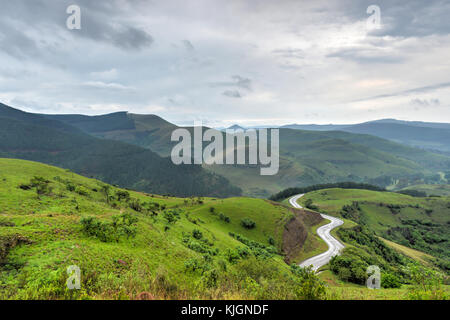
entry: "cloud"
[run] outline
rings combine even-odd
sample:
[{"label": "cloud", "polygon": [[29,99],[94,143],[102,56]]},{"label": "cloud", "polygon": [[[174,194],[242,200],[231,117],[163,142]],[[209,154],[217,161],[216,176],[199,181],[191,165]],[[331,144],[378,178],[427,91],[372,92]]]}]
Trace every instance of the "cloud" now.
[{"label": "cloud", "polygon": [[214,82],[210,83],[211,86],[216,87],[237,87],[249,90],[251,90],[251,86],[252,82],[251,79],[243,77],[239,75],[234,75],[231,77],[232,81]]},{"label": "cloud", "polygon": [[192,44],[189,40],[182,40],[182,42],[184,46],[187,49],[185,50],[191,51],[195,50],[194,46]]},{"label": "cloud", "polygon": [[276,55],[285,58],[300,59],[304,59],[305,55],[305,53],[302,49],[294,48],[286,48],[284,49],[278,49],[271,51]]},{"label": "cloud", "polygon": [[[135,0],[94,1],[90,0],[18,0],[3,1],[0,13],[0,101],[17,105],[24,101],[29,109],[55,112],[96,114],[124,110],[136,113],[155,112],[171,121],[188,122],[199,117],[217,123],[230,121],[244,124],[259,119],[263,122],[295,122],[342,123],[371,120],[375,117],[407,119],[414,116],[430,121],[450,118],[450,108],[443,107],[450,98],[449,79],[450,68],[446,62],[450,53],[450,2],[434,0],[422,1],[378,0],[374,2],[347,0],[284,0],[280,1],[262,0],[256,2],[240,1],[198,0],[194,6],[180,0],[157,1]],[[367,7],[370,3],[380,5],[382,29],[374,31],[366,30]],[[66,7],[75,3],[81,7],[81,30],[68,30],[66,26]],[[439,114],[428,110],[437,104],[430,99],[437,99],[440,104]],[[411,108],[420,108],[412,114]]]},{"label": "cloud", "polygon": [[109,70],[100,71],[96,72],[91,72],[90,75],[92,78],[104,80],[110,80],[117,79],[118,77],[118,73],[117,69],[113,68]]},{"label": "cloud", "polygon": [[98,89],[113,90],[133,91],[135,90],[135,88],[127,86],[117,83],[107,83],[100,81],[90,81],[82,83],[82,86]]},{"label": "cloud", "polygon": [[350,48],[344,48],[328,54],[327,53],[326,57],[331,58],[338,58],[355,62],[363,64],[370,63],[382,63],[393,64],[402,62],[406,59],[393,52],[390,52],[376,48],[367,48],[354,47]]},{"label": "cloud", "polygon": [[440,83],[426,86],[409,89],[391,93],[374,96],[362,99],[354,100],[355,102],[360,101],[373,100],[392,97],[408,95],[411,94],[424,93],[440,89],[450,88],[450,82],[443,82],[445,83]]},{"label": "cloud", "polygon": [[423,99],[415,98],[410,101],[410,104],[417,107],[422,107],[439,106],[440,104],[440,103],[439,99],[432,98],[430,99]]},{"label": "cloud", "polygon": [[242,97],[239,91],[235,90],[227,90],[222,93],[225,96],[233,98],[240,98]]}]

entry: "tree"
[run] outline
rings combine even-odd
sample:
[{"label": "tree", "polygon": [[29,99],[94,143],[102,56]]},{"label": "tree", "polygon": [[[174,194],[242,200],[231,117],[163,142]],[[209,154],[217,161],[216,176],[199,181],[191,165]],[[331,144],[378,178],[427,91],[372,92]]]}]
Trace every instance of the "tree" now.
[{"label": "tree", "polygon": [[324,283],[318,278],[311,266],[304,268],[294,264],[291,265],[291,270],[296,277],[299,285],[296,288],[296,294],[299,298],[307,300],[315,300],[324,299],[326,294],[325,287]]},{"label": "tree", "polygon": [[110,201],[109,195],[110,187],[110,186],[105,184],[104,186],[103,184],[101,190],[104,195],[105,195],[106,201],[109,205]]},{"label": "tree", "polygon": [[49,186],[49,181],[42,177],[36,176],[35,176],[31,179],[30,184],[31,186],[35,188],[38,197],[39,199],[41,195],[45,195],[50,193],[51,192],[51,188]]},{"label": "tree", "polygon": [[256,224],[254,221],[248,218],[244,218],[241,221],[241,225],[245,228],[247,229],[251,229],[255,228]]}]

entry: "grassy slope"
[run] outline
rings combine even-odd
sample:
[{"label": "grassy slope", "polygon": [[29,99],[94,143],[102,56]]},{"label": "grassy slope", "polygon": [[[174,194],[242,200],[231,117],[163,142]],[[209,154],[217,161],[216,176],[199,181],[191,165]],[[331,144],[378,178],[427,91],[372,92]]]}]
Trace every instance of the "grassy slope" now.
[{"label": "grassy slope", "polygon": [[404,190],[415,190],[419,191],[424,192],[429,196],[431,195],[444,196],[450,196],[450,184],[424,184],[420,185],[414,185],[401,189]]},{"label": "grassy slope", "polygon": [[396,243],[380,237],[387,245],[401,253],[402,253],[421,263],[426,265],[430,265],[429,260],[433,257],[430,255],[414,249],[406,247]]},{"label": "grassy slope", "polygon": [[[21,235],[34,243],[20,245],[10,250],[6,264],[0,265],[0,298],[61,298],[70,296],[71,292],[64,291],[66,278],[65,269],[70,265],[78,265],[82,271],[83,287],[89,287],[91,291],[82,291],[82,296],[94,298],[132,298],[141,291],[150,291],[158,298],[238,297],[249,298],[249,294],[226,292],[220,295],[199,289],[201,275],[185,271],[185,262],[190,259],[202,259],[202,255],[186,247],[181,240],[184,234],[191,234],[194,229],[199,229],[220,253],[213,260],[223,259],[223,254],[227,249],[245,246],[227,234],[231,231],[268,246],[268,236],[274,237],[276,247],[281,247],[285,223],[292,217],[291,209],[264,200],[245,198],[233,198],[225,199],[203,198],[201,204],[195,199],[170,198],[130,191],[131,197],[181,210],[180,219],[165,232],[165,223],[161,213],[154,219],[147,214],[135,212],[124,205],[114,208],[107,204],[104,195],[99,191],[105,183],[77,175],[66,170],[38,163],[20,160],[0,159],[0,240],[12,235]],[[94,216],[104,221],[123,212],[130,212],[139,219],[136,238],[121,238],[118,243],[106,243],[81,233],[80,217]],[[28,183],[33,176],[41,176],[49,180],[53,194],[38,198],[34,190],[22,190],[18,186],[23,183]],[[67,190],[64,181],[69,181],[77,186],[83,186],[89,193],[85,196]],[[256,221],[256,228],[251,230],[244,229],[239,223],[244,216]],[[277,255],[269,260],[285,272],[287,268],[282,256]],[[226,215],[232,220],[228,224],[218,218],[219,212]],[[120,189],[111,187],[111,194]],[[210,207],[215,207],[214,214],[210,213]],[[234,266],[228,265],[232,271]]]},{"label": "grassy slope", "polygon": [[[300,201],[302,203],[308,199],[312,200],[314,204],[318,206],[321,212],[333,215],[338,215],[343,206],[352,204],[353,201],[357,201],[364,213],[365,224],[380,236],[389,240],[393,240],[398,243],[405,246],[417,249],[424,250],[428,253],[438,256],[443,259],[448,259],[448,219],[450,211],[450,197],[434,197],[422,198],[389,192],[380,192],[364,190],[346,189],[340,189],[336,188],[317,191],[306,194]],[[416,231],[421,234],[420,238],[424,239],[431,238],[435,236],[441,239],[439,243],[425,240],[425,243],[419,244],[417,239],[410,241],[400,236],[400,229],[407,228]],[[388,204],[401,206],[397,213],[393,213],[386,205]],[[421,222],[422,226],[418,226],[409,222]]]}]

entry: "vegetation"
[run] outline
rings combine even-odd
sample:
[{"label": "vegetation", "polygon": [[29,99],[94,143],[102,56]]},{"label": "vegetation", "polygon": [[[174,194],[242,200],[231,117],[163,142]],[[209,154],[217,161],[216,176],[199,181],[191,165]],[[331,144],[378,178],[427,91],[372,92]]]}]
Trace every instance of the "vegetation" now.
[{"label": "vegetation", "polygon": [[298,194],[308,193],[309,192],[319,190],[332,188],[353,189],[361,189],[379,191],[385,191],[384,189],[377,186],[362,183],[348,182],[341,182],[339,183],[319,184],[306,187],[289,188],[282,191],[270,197],[270,200],[274,201],[278,201],[292,196]]},{"label": "vegetation", "polygon": [[[58,120],[51,120],[41,115],[26,113],[0,104],[0,157],[26,159],[63,167],[88,177],[95,178],[111,184],[140,191],[181,196],[212,196],[221,197],[241,195],[241,190],[231,185],[228,180],[219,175],[208,172],[198,165],[174,165],[169,158],[163,158],[150,150],[123,142],[96,138]],[[104,120],[114,121],[107,129],[116,128],[117,118],[112,116]],[[125,128],[130,124],[126,121]],[[84,194],[86,190],[79,189]]]},{"label": "vegetation", "polygon": [[241,224],[244,228],[248,229],[252,229],[256,227],[256,223],[252,220],[248,218],[244,218],[241,220]]},{"label": "vegetation", "polygon": [[[238,197],[226,199],[208,198],[179,198],[141,193],[123,189],[80,176],[59,168],[24,160],[0,159],[0,299],[200,299],[317,299],[325,297],[323,285],[312,272],[297,270],[284,262],[285,226],[292,217],[292,209],[264,200]],[[70,290],[66,287],[67,267],[76,264],[81,270],[81,290]],[[43,182],[53,191],[37,196],[34,187],[24,188],[32,179]],[[307,230],[318,223],[300,210],[298,216],[304,217]],[[243,228],[240,222],[244,215],[258,227],[250,229]],[[220,218],[220,213],[229,218],[227,222]]]},{"label": "vegetation", "polygon": [[[280,173],[276,177],[260,175],[259,166],[240,166],[204,165],[204,168],[226,178],[233,185],[241,189],[244,195],[266,198],[280,190],[293,186],[304,187],[315,184],[348,181],[367,183],[387,187],[396,184],[398,189],[419,183],[442,183],[442,179],[437,173],[441,171],[448,171],[450,164],[450,157],[397,143],[374,136],[340,131],[326,131],[294,130],[287,128],[280,128]],[[140,115],[121,113],[93,117],[62,115],[45,117],[65,123],[97,137],[122,141],[157,152],[160,156],[169,157],[174,143],[170,138],[171,133],[179,127],[155,115]],[[433,133],[429,138],[442,142],[447,141],[447,135]],[[424,128],[412,127],[408,129],[420,131]],[[187,130],[194,131],[191,126]],[[410,133],[406,138],[414,136]],[[379,124],[389,126],[392,124]],[[430,128],[424,129],[434,131]]]}]

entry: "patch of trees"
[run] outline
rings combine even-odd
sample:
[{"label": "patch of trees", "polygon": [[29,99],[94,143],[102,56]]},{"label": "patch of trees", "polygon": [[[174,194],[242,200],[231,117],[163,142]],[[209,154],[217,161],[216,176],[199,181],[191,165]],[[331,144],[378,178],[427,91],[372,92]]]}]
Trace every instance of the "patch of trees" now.
[{"label": "patch of trees", "polygon": [[412,189],[408,189],[404,190],[396,191],[396,193],[398,193],[407,195],[415,197],[427,197],[427,196],[426,192],[416,190]]},{"label": "patch of trees", "polygon": [[244,228],[248,229],[252,229],[256,227],[256,223],[252,220],[249,218],[244,218],[241,220],[241,224]]},{"label": "patch of trees", "polygon": [[129,213],[123,213],[123,214],[112,216],[112,221],[102,221],[95,217],[90,216],[88,217],[83,217],[80,221],[82,228],[82,230],[86,235],[97,238],[103,242],[118,242],[124,235],[127,239],[131,237],[135,237],[137,231],[136,226],[137,221],[138,223],[138,218],[134,216]]},{"label": "patch of trees", "polygon": [[[238,241],[242,243],[247,246],[247,249],[250,250],[248,253],[254,255],[255,257],[264,258],[264,259],[272,257],[275,254],[277,254],[277,249],[273,246],[272,245],[268,246],[256,241],[247,238],[239,234],[235,234],[231,232],[230,231],[229,235]],[[246,254],[246,251],[242,251],[242,249],[239,249],[236,256],[240,256],[241,257]]]},{"label": "patch of trees", "polygon": [[288,188],[276,194],[271,196],[269,199],[273,201],[279,201],[294,195],[324,189],[334,188],[351,189],[362,189],[376,191],[386,191],[385,189],[378,186],[373,185],[364,183],[348,182],[340,182],[336,183],[318,184],[305,187],[300,187]]},{"label": "patch of trees", "polygon": [[366,271],[368,266],[373,265],[379,266],[386,277],[386,281],[383,287],[398,287],[405,277],[403,267],[407,264],[408,260],[389,247],[372,232],[364,227],[356,226],[352,228],[338,230],[338,235],[343,241],[353,246],[345,248],[341,255],[333,257],[330,262],[330,270],[334,273],[342,280],[358,284],[365,284],[367,277]]}]

